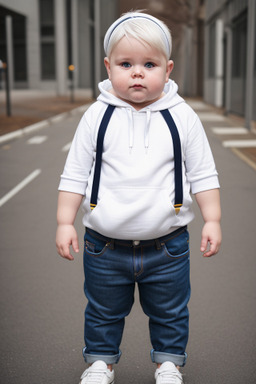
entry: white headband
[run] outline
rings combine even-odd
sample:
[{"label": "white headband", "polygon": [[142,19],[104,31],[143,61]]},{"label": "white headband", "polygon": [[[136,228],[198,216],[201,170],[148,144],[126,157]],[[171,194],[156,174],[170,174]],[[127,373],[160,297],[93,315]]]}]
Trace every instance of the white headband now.
[{"label": "white headband", "polygon": [[142,13],[136,12],[134,13],[129,13],[123,16],[118,19],[110,26],[105,35],[104,42],[104,48],[106,55],[107,53],[109,44],[113,33],[120,24],[134,18],[140,18],[147,19],[155,23],[160,29],[164,38],[165,45],[168,58],[169,56],[170,58],[171,50],[170,43],[166,32],[165,29],[167,29],[163,23],[161,21],[154,17],[150,15]]}]

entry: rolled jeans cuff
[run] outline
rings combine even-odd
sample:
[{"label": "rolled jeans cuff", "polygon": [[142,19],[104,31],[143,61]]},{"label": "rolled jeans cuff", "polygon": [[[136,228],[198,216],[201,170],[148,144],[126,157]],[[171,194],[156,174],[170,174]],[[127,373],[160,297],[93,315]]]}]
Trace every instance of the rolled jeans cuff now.
[{"label": "rolled jeans cuff", "polygon": [[85,362],[92,364],[96,361],[100,360],[105,362],[107,365],[116,364],[118,363],[121,356],[121,352],[119,349],[119,353],[115,355],[96,354],[90,354],[86,353],[86,346],[83,350],[83,354]]},{"label": "rolled jeans cuff", "polygon": [[153,363],[161,364],[165,362],[169,361],[173,363],[177,366],[183,367],[186,363],[187,358],[187,354],[185,352],[184,355],[179,355],[162,352],[158,352],[153,349],[151,351],[151,358]]}]

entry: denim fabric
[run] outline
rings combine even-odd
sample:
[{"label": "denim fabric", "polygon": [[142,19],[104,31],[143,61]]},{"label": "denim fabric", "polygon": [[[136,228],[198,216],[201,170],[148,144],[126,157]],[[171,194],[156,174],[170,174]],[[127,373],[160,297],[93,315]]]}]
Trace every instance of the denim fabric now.
[{"label": "denim fabric", "polygon": [[141,305],[145,313],[149,318],[150,337],[153,348],[151,356],[153,362],[160,363],[171,361],[177,365],[184,366],[186,359],[185,351],[188,339],[188,323],[189,317],[187,305],[190,297],[190,284],[189,235],[186,227],[181,229],[155,241],[142,241],[138,244],[131,241],[113,240],[105,238],[90,229],[85,234],[84,263],[85,282],[84,289],[88,302],[85,312],[85,347],[83,351],[85,360],[90,363],[100,359],[109,364],[117,363],[121,354],[119,348],[122,337],[124,325],[124,319],[129,313],[133,305],[135,284],[138,284]]}]

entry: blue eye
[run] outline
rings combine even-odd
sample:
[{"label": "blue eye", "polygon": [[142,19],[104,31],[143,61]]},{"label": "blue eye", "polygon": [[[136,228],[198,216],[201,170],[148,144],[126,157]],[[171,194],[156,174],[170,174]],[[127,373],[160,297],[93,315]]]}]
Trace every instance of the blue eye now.
[{"label": "blue eye", "polygon": [[151,62],[147,62],[145,65],[146,68],[151,68],[156,67],[154,66],[156,65]]},{"label": "blue eye", "polygon": [[121,66],[125,68],[130,68],[131,66],[131,64],[127,62],[123,62],[122,64],[121,62]]}]

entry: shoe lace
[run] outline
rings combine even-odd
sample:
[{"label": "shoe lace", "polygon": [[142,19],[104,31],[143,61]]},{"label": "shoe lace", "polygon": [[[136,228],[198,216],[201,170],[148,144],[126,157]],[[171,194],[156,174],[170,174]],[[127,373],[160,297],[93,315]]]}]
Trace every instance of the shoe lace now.
[{"label": "shoe lace", "polygon": [[86,383],[91,384],[101,384],[104,376],[105,375],[108,373],[104,370],[98,370],[94,369],[88,372],[85,371],[81,378],[81,380],[86,377]]},{"label": "shoe lace", "polygon": [[159,374],[161,378],[161,384],[176,384],[177,382],[176,378],[177,379],[179,380],[180,384],[182,384],[182,377],[180,373],[178,372],[173,371],[173,372],[168,371],[164,371]]}]

